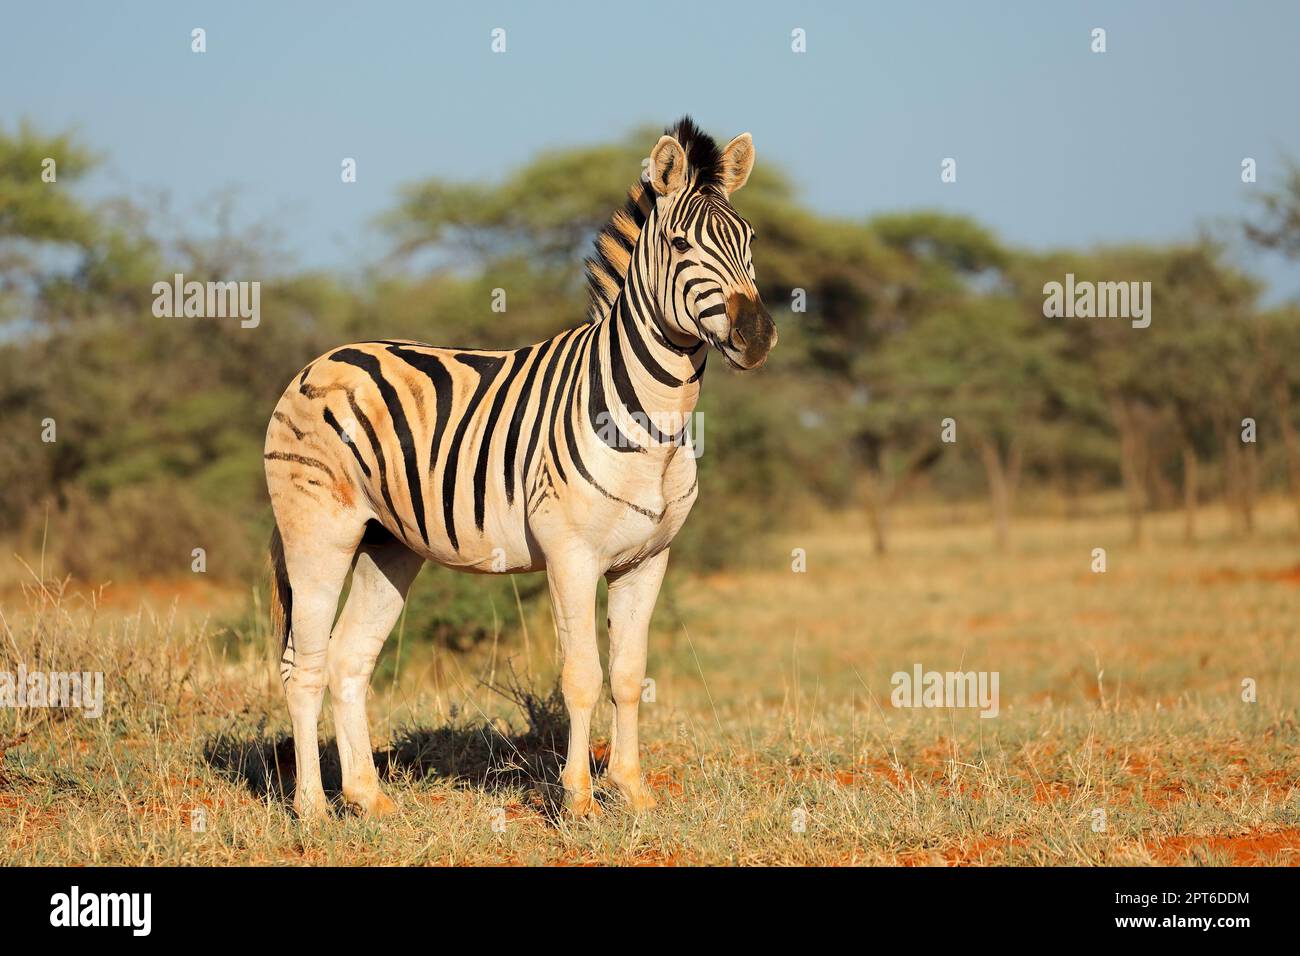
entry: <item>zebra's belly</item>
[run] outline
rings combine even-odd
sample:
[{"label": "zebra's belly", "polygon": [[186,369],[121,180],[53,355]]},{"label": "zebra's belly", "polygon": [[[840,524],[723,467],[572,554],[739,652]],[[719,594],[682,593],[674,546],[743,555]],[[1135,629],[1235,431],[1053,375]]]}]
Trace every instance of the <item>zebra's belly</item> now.
[{"label": "zebra's belly", "polygon": [[455,547],[441,528],[431,528],[428,543],[410,534],[409,528],[403,538],[408,547],[429,561],[451,569],[474,573],[494,574],[539,571],[545,568],[545,558],[519,513],[493,520],[489,515],[481,532],[462,533]]},{"label": "zebra's belly", "polygon": [[429,561],[451,569],[474,573],[522,573],[546,570],[548,554],[575,549],[588,553],[599,567],[614,570],[630,567],[668,547],[683,525],[696,498],[692,488],[691,493],[680,495],[653,519],[606,498],[577,493],[564,500],[544,501],[529,518],[496,522],[488,520],[482,533],[463,537],[454,549],[443,535],[432,535],[429,543],[406,536],[407,545]]}]

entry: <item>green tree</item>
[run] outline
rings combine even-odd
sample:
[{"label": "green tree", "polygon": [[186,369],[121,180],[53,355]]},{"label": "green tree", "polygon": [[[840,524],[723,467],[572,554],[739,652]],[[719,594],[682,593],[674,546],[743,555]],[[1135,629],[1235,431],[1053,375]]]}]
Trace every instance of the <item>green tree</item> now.
[{"label": "green tree", "polygon": [[[1300,372],[1292,358],[1300,352],[1300,312],[1292,306],[1273,311],[1260,319],[1260,336],[1265,346],[1261,354],[1263,362],[1260,372],[1277,418],[1283,442],[1289,488],[1300,520],[1300,428],[1297,422],[1296,411],[1300,394]],[[1291,160],[1286,163],[1286,173],[1280,188],[1265,192],[1261,198],[1257,217],[1244,222],[1243,227],[1247,240],[1258,248],[1279,252],[1292,260],[1300,260],[1300,163]]]},{"label": "green tree", "polygon": [[972,447],[984,471],[993,514],[996,546],[1004,549],[1009,539],[1010,519],[1026,456],[1038,453],[1048,421],[1047,414],[1059,368],[1055,337],[1040,316],[1027,315],[1015,298],[982,296],[959,302],[925,316],[901,335],[888,354],[895,379],[908,382],[906,388],[927,411],[928,426],[937,437],[946,429],[956,441],[944,447]]}]

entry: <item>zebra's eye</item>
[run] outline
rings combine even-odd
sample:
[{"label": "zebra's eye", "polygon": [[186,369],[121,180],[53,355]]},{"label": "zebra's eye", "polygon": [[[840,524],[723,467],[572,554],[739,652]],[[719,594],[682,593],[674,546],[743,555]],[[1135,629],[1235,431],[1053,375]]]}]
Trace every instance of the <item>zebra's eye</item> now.
[{"label": "zebra's eye", "polygon": [[686,239],[679,237],[672,239],[672,246],[680,253],[686,253],[690,248],[690,244]]}]

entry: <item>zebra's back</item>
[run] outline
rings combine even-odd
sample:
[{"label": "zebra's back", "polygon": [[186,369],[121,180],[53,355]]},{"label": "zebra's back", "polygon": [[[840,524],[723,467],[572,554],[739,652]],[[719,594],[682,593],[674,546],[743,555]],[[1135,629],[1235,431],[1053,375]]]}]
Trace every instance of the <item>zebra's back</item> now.
[{"label": "zebra's back", "polygon": [[[632,507],[611,489],[636,481],[635,468],[594,440],[584,412],[589,404],[583,373],[601,344],[598,325],[572,328],[550,340],[512,350],[444,348],[411,341],[381,340],[349,344],[327,352],[305,368],[284,391],[268,429],[264,453],[272,498],[305,494],[319,507],[349,513],[370,512],[387,530],[429,560],[466,570],[488,572],[538,570],[546,564],[536,531],[549,518],[564,518],[566,536],[590,530],[614,564],[627,553],[640,554],[669,542],[653,534],[665,518],[664,469],[650,464],[653,487],[627,491],[647,505]],[[679,499],[694,491],[693,460],[675,467],[667,487]]]}]

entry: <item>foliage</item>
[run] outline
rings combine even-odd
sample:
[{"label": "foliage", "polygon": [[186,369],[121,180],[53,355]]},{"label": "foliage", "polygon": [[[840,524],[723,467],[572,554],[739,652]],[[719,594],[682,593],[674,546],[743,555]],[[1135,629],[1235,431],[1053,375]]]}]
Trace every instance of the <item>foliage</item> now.
[{"label": "foliage", "polygon": [[[1004,536],[1020,479],[1063,492],[1123,484],[1134,520],[1182,481],[1188,504],[1219,490],[1249,510],[1255,482],[1290,482],[1300,504],[1300,442],[1294,417],[1300,313],[1290,307],[1260,313],[1256,286],[1211,242],[1034,253],[1010,249],[978,222],[934,210],[892,213],[861,221],[824,216],[803,207],[780,170],[762,162],[735,204],[756,228],[755,264],[762,292],[782,331],[770,367],[749,377],[710,367],[700,408],[705,426],[700,501],[674,551],[694,568],[719,568],[744,562],[754,540],[818,508],[867,507],[880,550],[886,547],[891,506],[930,481],[965,497],[988,491]],[[444,344],[501,347],[536,341],[584,318],[580,259],[596,229],[622,200],[658,131],[644,128],[615,143],[547,152],[496,182],[423,181],[407,186],[381,224],[391,239],[391,255],[353,283],[314,273],[275,274],[272,241],[259,230],[234,231],[224,206],[217,235],[171,234],[160,216],[119,200],[90,206],[75,189],[96,158],[71,136],[45,136],[24,125],[0,136],[0,445],[0,527],[29,548],[50,532],[56,566],[89,579],[186,570],[193,546],[210,550],[209,574],[242,581],[258,571],[269,520],[259,458],[266,420],[283,383],[326,347],[357,338],[407,337]],[[490,622],[516,615],[510,583],[428,573],[417,588],[407,624],[459,647],[491,637]],[[150,311],[152,283],[179,271],[201,282],[238,272],[263,276],[262,323],[255,331],[222,320],[158,319]],[[1153,325],[1140,331],[1121,319],[1048,319],[1043,316],[1043,285],[1071,272],[1080,280],[1151,281]],[[1267,199],[1249,236],[1269,248],[1298,249],[1295,183]],[[1244,451],[1230,439],[1250,415],[1269,441]],[[45,156],[58,157],[58,185],[39,178]],[[958,421],[957,443],[939,440],[944,418]],[[57,422],[57,442],[38,440],[46,419]],[[490,308],[495,289],[507,290],[506,312]],[[525,604],[542,588],[520,581]]]}]

